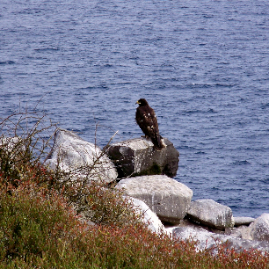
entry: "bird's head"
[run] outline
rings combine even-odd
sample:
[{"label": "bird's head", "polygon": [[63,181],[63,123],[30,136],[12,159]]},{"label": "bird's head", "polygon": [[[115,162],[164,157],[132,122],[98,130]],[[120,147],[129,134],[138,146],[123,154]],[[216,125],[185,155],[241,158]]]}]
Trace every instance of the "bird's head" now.
[{"label": "bird's head", "polygon": [[148,101],[147,103],[146,99],[142,98],[140,99],[136,102],[139,106],[143,106],[148,105]]}]

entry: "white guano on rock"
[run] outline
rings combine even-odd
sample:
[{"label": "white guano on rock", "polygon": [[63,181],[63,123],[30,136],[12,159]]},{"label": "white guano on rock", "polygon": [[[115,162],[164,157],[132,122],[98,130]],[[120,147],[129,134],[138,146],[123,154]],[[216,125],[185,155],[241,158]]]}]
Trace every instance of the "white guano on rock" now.
[{"label": "white guano on rock", "polygon": [[54,144],[51,152],[47,158],[45,165],[49,167],[53,170],[59,169],[61,171],[66,173],[70,173],[72,180],[81,179],[85,179],[89,182],[93,180],[97,181],[101,181],[105,183],[109,183],[114,181],[117,177],[117,172],[111,160],[102,151],[99,147],[92,143],[88,142],[84,140],[74,133],[70,131],[62,129],[58,129],[55,134],[54,139]]}]

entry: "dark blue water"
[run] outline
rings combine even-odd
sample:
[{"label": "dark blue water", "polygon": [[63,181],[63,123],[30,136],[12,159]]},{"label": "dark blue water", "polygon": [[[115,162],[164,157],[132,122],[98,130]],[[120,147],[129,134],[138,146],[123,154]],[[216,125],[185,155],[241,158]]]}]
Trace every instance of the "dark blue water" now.
[{"label": "dark blue water", "polygon": [[256,217],[269,210],[269,5],[269,1],[227,1],[171,1],[152,0],[140,1],[134,0],[94,1],[79,0],[75,1],[52,0],[28,1],[1,0],[0,7],[0,117],[5,118],[20,107],[32,110],[38,103],[37,111],[46,113],[53,122],[59,122],[61,127],[77,131],[85,139],[94,143],[97,123],[97,144],[103,147],[116,130],[120,130],[114,141],[139,137],[141,132],[134,119],[137,98],[145,97],[157,113],[161,134],[171,140],[180,152],[180,163],[176,179],[190,187],[194,193],[193,199],[211,198],[232,208],[235,216],[242,215]]}]

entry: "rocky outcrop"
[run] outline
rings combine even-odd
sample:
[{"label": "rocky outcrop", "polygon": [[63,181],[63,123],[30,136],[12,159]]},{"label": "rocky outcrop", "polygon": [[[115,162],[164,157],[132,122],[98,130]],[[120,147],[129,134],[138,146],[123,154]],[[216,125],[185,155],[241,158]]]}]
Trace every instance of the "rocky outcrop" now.
[{"label": "rocky outcrop", "polygon": [[112,162],[101,149],[97,146],[84,140],[74,133],[63,129],[58,129],[55,134],[54,139],[54,144],[51,152],[47,158],[45,165],[54,170],[58,169],[63,172],[70,174],[71,178],[75,180],[81,179],[89,181],[94,180],[98,180],[107,183],[113,182],[117,177],[117,172]]},{"label": "rocky outcrop", "polygon": [[[179,154],[170,141],[164,139],[167,147],[161,150],[154,150],[152,142],[146,139],[134,139],[111,145],[108,151],[110,156],[116,164],[121,176],[126,175],[159,173],[168,175],[158,175],[140,176],[122,179],[115,187],[119,189],[123,189],[129,200],[134,206],[138,217],[146,224],[151,231],[158,234],[165,233],[181,240],[193,240],[197,242],[196,246],[198,250],[210,249],[216,252],[219,245],[238,251],[253,249],[269,252],[269,214],[264,214],[256,219],[245,217],[233,217],[231,209],[210,199],[204,199],[191,202],[193,191],[186,186],[170,177],[175,175],[178,167],[178,158]],[[58,129],[55,134],[53,148],[44,164],[54,170],[58,169],[63,172],[67,173],[72,180],[86,179],[87,181],[96,180],[106,183],[111,183],[117,179],[117,172],[112,162],[104,152],[97,146],[82,139],[74,133],[63,129]],[[0,143],[1,154],[6,154],[15,161],[22,160],[22,154],[27,154],[27,148],[24,141],[19,137],[12,138],[1,138]],[[95,225],[90,220],[91,211],[84,213],[82,220],[89,225]],[[178,225],[171,228],[164,228],[164,224]]]},{"label": "rocky outcrop", "polygon": [[150,140],[143,138],[136,138],[113,144],[108,148],[107,152],[109,157],[114,163],[117,168],[118,173],[120,178],[131,176],[165,174],[170,177],[176,176],[177,171],[178,167],[179,157],[179,152],[175,149],[173,145],[169,140],[164,138],[164,140],[166,147],[160,150],[154,149],[154,145]]},{"label": "rocky outcrop", "polygon": [[[192,222],[186,218],[180,221],[180,224],[174,227],[167,228],[167,233],[170,233],[172,237],[177,238],[182,240],[186,240],[195,241],[196,245],[197,251],[208,249],[213,250],[213,253],[216,254],[218,246],[222,246],[228,249],[233,249],[238,252],[245,250],[249,250],[254,249],[264,252],[269,252],[269,214],[263,214],[253,221],[253,218],[243,217],[236,217],[237,227],[225,229],[225,231],[220,231],[211,227],[198,225],[197,222]],[[239,220],[246,224],[239,226]],[[249,227],[246,225],[250,223]],[[211,218],[214,218],[213,214]]]},{"label": "rocky outcrop", "polygon": [[200,199],[202,200],[192,201],[191,203],[189,211],[188,209],[187,218],[188,218],[194,222],[218,229],[223,230],[226,228],[229,228],[234,226],[234,221],[232,211],[228,206],[225,206],[218,203],[211,199]]},{"label": "rocky outcrop", "polygon": [[172,233],[172,237],[184,240],[196,241],[196,247],[197,251],[206,250],[204,249],[209,249],[214,253],[212,254],[217,254],[217,247],[222,245],[224,247],[228,249],[233,249],[239,252],[245,250],[256,249],[262,251],[262,252],[269,251],[269,242],[265,242],[249,240],[240,239],[230,235],[212,233],[200,227],[199,228],[195,227],[186,226],[182,227],[179,227],[167,229]]},{"label": "rocky outcrop", "polygon": [[[151,141],[142,138],[129,140],[111,145],[107,151],[114,164],[102,150],[95,145],[84,140],[72,132],[62,129],[58,129],[55,135],[53,148],[45,163],[48,167],[72,174],[73,179],[99,180],[105,183],[113,182],[117,177],[117,172],[114,166],[115,163],[120,177],[143,174],[149,174],[145,176],[139,176],[122,179],[115,187],[119,189],[124,189],[125,194],[129,196],[129,202],[135,206],[138,216],[143,222],[148,224],[149,229],[156,233],[166,233],[180,239],[197,241],[197,250],[210,249],[217,249],[218,244],[228,248],[233,248],[238,251],[247,250],[252,248],[264,251],[269,251],[269,214],[264,214],[255,220],[253,218],[239,217],[234,218],[231,209],[210,199],[204,199],[191,202],[193,192],[185,185],[171,178],[176,175],[180,155],[171,142],[165,139],[167,147],[161,150],[155,150]],[[165,230],[163,223],[176,226]],[[167,174],[165,175],[149,175],[150,174]]]},{"label": "rocky outcrop", "polygon": [[175,180],[164,175],[156,175],[152,176],[142,176],[130,178],[123,179],[117,184],[116,188],[123,189],[128,196],[134,197],[140,199],[148,205],[152,211],[156,213],[160,219],[164,222],[176,224],[182,219],[184,218],[189,208],[193,193],[192,190],[183,184]]}]

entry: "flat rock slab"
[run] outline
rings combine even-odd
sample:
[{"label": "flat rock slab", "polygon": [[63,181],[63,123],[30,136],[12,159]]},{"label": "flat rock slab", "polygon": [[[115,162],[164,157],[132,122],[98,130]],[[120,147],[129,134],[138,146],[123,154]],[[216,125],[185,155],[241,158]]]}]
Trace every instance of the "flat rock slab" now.
[{"label": "flat rock slab", "polygon": [[255,221],[255,218],[249,217],[234,217],[234,222],[235,222],[234,226],[237,226],[248,225]]},{"label": "flat rock slab", "polygon": [[117,184],[116,188],[124,189],[126,194],[132,197],[134,197],[143,201],[149,206],[151,210],[157,214],[161,221],[173,224],[177,224],[185,217],[186,213],[189,208],[193,193],[187,186],[165,175],[156,175],[152,176],[142,176],[123,179]]},{"label": "flat rock slab", "polygon": [[218,203],[211,199],[203,199],[199,200],[193,201],[192,200],[190,208],[187,215],[187,218],[199,224],[202,224],[207,226],[210,227],[218,229],[223,230],[226,228],[230,228],[234,226],[234,221],[231,208],[227,207],[229,206],[222,205]]},{"label": "flat rock slab", "polygon": [[107,155],[103,153],[99,147],[92,143],[88,142],[84,140],[74,133],[70,131],[62,129],[57,129],[54,138],[54,144],[52,150],[46,160],[45,165],[49,167],[53,170],[59,169],[61,171],[70,174],[72,179],[85,179],[89,182],[93,180],[97,181],[101,181],[105,183],[109,183],[115,181],[117,177],[117,172],[112,162]]},{"label": "flat rock slab", "polygon": [[179,152],[175,149],[173,145],[168,139],[164,138],[164,140],[166,147],[160,150],[156,150],[151,140],[143,138],[136,138],[113,144],[108,148],[107,153],[109,157],[114,163],[117,168],[118,173],[120,178],[129,176],[148,175],[165,174],[171,177],[177,176],[176,175],[178,167],[179,157]]}]

